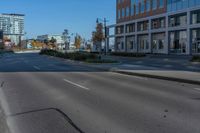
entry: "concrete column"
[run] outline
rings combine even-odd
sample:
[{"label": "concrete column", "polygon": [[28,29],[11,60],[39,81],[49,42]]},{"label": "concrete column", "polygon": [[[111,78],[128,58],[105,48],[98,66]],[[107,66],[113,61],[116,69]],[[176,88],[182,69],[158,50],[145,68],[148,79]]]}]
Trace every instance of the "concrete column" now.
[{"label": "concrete column", "polygon": [[149,21],[149,30],[148,28],[149,32],[148,35],[149,47],[150,51],[149,49],[150,53],[152,53],[152,39],[151,26],[151,18]]},{"label": "concrete column", "polygon": [[170,49],[169,45],[170,47],[169,40],[169,31],[168,30],[169,26],[169,22],[168,15],[165,17],[166,23],[165,21],[166,26],[165,30],[166,28],[165,35],[165,43],[164,52],[165,54],[169,54],[170,53]]},{"label": "concrete column", "polygon": [[125,36],[126,32],[126,24],[124,24],[124,36],[123,40],[124,44],[124,52],[127,52],[127,48],[126,39],[126,34]]},{"label": "concrete column", "polygon": [[135,22],[135,39],[136,51],[138,54],[139,50],[138,40],[137,31],[137,22]]},{"label": "concrete column", "polygon": [[191,48],[192,50],[191,41],[190,26],[190,23],[191,19],[190,15],[190,11],[187,11],[187,38],[186,49],[186,53],[187,55],[191,55],[192,53],[192,51]]},{"label": "concrete column", "polygon": [[138,42],[137,36],[138,37],[136,33],[135,35],[135,41],[136,49],[136,53],[140,52],[139,51]]}]

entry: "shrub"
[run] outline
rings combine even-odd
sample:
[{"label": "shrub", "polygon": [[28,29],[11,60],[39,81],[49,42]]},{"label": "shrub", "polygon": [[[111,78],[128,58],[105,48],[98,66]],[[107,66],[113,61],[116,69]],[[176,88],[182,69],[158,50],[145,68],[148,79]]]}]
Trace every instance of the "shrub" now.
[{"label": "shrub", "polygon": [[134,53],[120,52],[112,52],[111,55],[118,56],[131,57],[144,57],[147,56],[143,53]]},{"label": "shrub", "polygon": [[43,55],[48,55],[62,58],[74,60],[81,61],[86,61],[88,59],[96,59],[97,57],[97,55],[89,53],[78,52],[72,53],[64,53],[53,50],[52,50],[45,49],[41,50],[40,54]]},{"label": "shrub", "polygon": [[191,61],[194,62],[200,62],[200,55],[197,55],[193,56]]},{"label": "shrub", "polygon": [[102,59],[98,60],[100,59],[87,59],[86,62],[89,63],[118,63],[118,62],[114,60]]}]

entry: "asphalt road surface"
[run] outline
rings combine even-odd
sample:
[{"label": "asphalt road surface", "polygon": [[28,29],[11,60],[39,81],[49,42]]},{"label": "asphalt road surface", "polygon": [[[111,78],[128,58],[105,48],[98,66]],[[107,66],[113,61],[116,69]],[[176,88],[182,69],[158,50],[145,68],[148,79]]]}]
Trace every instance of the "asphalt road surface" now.
[{"label": "asphalt road surface", "polygon": [[[200,133],[200,86],[154,79],[116,74],[117,73],[106,72],[52,58],[29,53],[30,54],[9,54],[0,58],[0,97],[1,105],[3,109],[7,124],[11,133],[78,133],[82,132],[89,133]],[[4,133],[3,129],[0,133]]]}]

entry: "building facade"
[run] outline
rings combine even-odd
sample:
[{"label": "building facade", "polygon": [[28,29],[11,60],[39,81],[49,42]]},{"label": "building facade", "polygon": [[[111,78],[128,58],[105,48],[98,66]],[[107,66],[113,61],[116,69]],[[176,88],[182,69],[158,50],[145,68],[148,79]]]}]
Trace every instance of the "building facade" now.
[{"label": "building facade", "polygon": [[120,52],[129,52],[148,53],[171,54],[188,54],[186,55],[195,54],[200,54],[200,0],[117,0],[116,9],[116,13],[117,23],[115,26],[115,51]]},{"label": "building facade", "polygon": [[4,48],[3,47],[3,32],[4,31],[0,30],[0,49]]},{"label": "building facade", "polygon": [[24,16],[26,15],[20,14],[0,14],[0,30],[2,30],[5,37],[9,38],[15,45],[18,45],[23,38],[24,36]]},{"label": "building facade", "polygon": [[43,35],[37,36],[37,40],[41,42],[50,41],[52,38],[56,40],[56,45],[57,45],[59,49],[63,49],[65,46],[64,45],[65,41],[63,37],[63,35],[59,35],[55,34],[56,35],[50,35],[46,34],[48,35]]}]

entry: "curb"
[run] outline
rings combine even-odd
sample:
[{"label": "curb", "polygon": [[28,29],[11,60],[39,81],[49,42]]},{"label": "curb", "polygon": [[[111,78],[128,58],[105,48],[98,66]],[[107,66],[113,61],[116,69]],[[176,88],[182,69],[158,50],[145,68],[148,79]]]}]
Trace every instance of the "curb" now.
[{"label": "curb", "polygon": [[150,78],[159,79],[171,81],[174,81],[182,83],[186,83],[191,84],[200,85],[200,81],[196,81],[192,80],[184,79],[172,77],[168,77],[156,75],[147,74],[141,73],[132,72],[122,71],[116,70],[118,71],[111,71],[113,72],[121,74],[129,75],[132,76],[130,75],[135,76],[146,77]]}]

